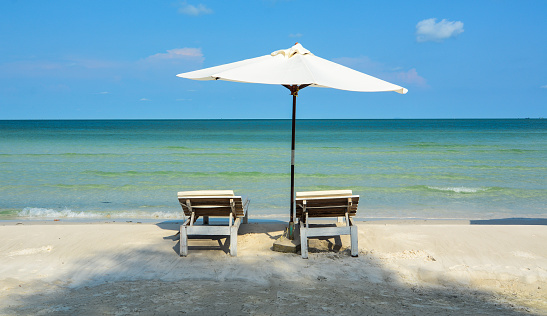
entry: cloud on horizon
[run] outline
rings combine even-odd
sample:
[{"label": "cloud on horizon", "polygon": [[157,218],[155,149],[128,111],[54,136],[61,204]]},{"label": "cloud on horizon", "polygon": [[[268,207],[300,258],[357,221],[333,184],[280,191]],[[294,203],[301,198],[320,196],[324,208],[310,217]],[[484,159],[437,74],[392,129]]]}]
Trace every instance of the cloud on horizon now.
[{"label": "cloud on horizon", "polygon": [[412,68],[406,72],[402,71],[395,73],[397,79],[404,83],[413,84],[420,87],[429,87],[424,77],[419,76],[415,68]]},{"label": "cloud on horizon", "polygon": [[[96,59],[77,56],[59,57],[52,60],[40,59],[34,59],[20,60],[7,63],[0,63],[0,79],[29,79],[46,78],[50,80],[58,80],[73,79],[80,80],[97,79],[113,82],[136,79],[141,80],[148,80],[153,77],[164,76],[166,72],[175,70],[182,72],[191,70],[200,67],[203,63],[205,58],[200,48],[187,48],[175,48],[137,60],[123,60],[117,61]],[[97,91],[96,94],[109,94],[104,91]]]},{"label": "cloud on horizon", "polygon": [[379,62],[374,61],[366,56],[361,56],[359,57],[343,57],[332,60],[343,65],[362,72],[398,85],[408,84],[420,87],[429,87],[425,78],[420,76],[415,68],[405,71],[400,67],[389,67]]},{"label": "cloud on horizon", "polygon": [[199,4],[196,6],[189,4],[185,1],[181,5],[178,11],[179,13],[187,15],[196,16],[197,16],[205,14],[211,14],[214,12],[203,4]]},{"label": "cloud on horizon", "polygon": [[463,26],[464,26],[463,22],[459,21],[449,21],[444,19],[437,23],[435,18],[429,18],[421,21],[417,23],[416,28],[416,38],[417,42],[426,42],[430,41],[437,42],[441,42],[446,39],[456,36],[464,32]]},{"label": "cloud on horizon", "polygon": [[204,61],[204,57],[201,48],[175,48],[167,51],[166,53],[159,53],[149,56],[145,60],[150,62],[165,61],[192,61],[201,63]]},{"label": "cloud on horizon", "polygon": [[[168,71],[175,69],[180,72],[201,66],[205,59],[201,48],[175,48],[137,60],[125,60],[117,61],[96,59],[77,56],[59,57],[52,60],[40,59],[34,59],[20,60],[7,63],[0,63],[0,79],[30,79],[45,78],[58,80],[75,79],[93,80],[98,79],[113,82],[119,82],[132,79],[145,80],[154,76],[162,76]],[[108,94],[108,91],[97,91],[96,94]]]},{"label": "cloud on horizon", "polygon": [[52,78],[66,77],[77,78],[90,78],[100,76],[103,71],[110,69],[118,69],[123,66],[123,63],[104,60],[69,57],[59,58],[53,60],[39,60],[41,59],[20,60],[8,63],[0,64],[0,78],[4,77],[17,78],[37,78],[46,76]]}]

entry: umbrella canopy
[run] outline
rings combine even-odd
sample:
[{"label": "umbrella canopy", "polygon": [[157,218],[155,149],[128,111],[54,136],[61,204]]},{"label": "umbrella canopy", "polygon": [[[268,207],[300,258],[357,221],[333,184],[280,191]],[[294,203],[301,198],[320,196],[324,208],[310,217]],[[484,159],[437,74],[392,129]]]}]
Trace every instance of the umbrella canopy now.
[{"label": "umbrella canopy", "polygon": [[290,209],[289,238],[293,238],[294,218],[294,173],[295,139],[296,97],[300,89],[309,86],[338,89],[351,91],[368,92],[393,91],[404,95],[408,90],[404,88],[316,56],[297,43],[289,49],[275,51],[268,55],[204,69],[180,74],[176,76],[196,80],[221,80],[237,82],[282,85],[290,90],[293,97],[292,128],[291,175]]},{"label": "umbrella canopy", "polygon": [[195,71],[179,74],[178,77],[197,80],[221,80],[238,82],[283,85],[305,85],[332,88],[343,90],[365,92],[392,91],[404,94],[409,90],[404,88],[316,56],[297,43],[289,49],[276,51],[268,55]]}]

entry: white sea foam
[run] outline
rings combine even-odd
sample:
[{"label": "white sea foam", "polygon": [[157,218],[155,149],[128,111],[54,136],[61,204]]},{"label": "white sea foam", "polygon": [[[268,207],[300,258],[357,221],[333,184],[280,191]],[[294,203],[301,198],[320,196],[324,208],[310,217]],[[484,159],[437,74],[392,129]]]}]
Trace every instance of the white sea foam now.
[{"label": "white sea foam", "polygon": [[151,212],[135,211],[113,212],[91,212],[75,211],[68,209],[60,210],[56,210],[45,208],[35,208],[27,207],[18,213],[18,217],[37,218],[63,218],[86,219],[113,218],[131,218],[154,219],[179,219],[183,217],[182,212]]},{"label": "white sea foam", "polygon": [[488,190],[485,188],[478,188],[458,187],[436,187],[428,186],[429,189],[441,191],[445,191],[459,193],[473,193],[482,192]]},{"label": "white sea foam", "polygon": [[22,217],[39,218],[56,218],[60,217],[67,218],[96,218],[101,216],[97,213],[79,212],[75,212],[69,209],[60,210],[56,210],[44,208],[35,208],[27,207],[18,213],[18,216]]}]

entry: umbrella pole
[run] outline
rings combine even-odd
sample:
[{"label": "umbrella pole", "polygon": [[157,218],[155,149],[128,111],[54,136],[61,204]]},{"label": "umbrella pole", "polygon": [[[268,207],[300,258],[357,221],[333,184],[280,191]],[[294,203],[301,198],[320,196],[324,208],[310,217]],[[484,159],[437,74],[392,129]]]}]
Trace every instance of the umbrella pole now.
[{"label": "umbrella pole", "polygon": [[289,233],[289,239],[294,241],[294,200],[295,196],[294,189],[294,180],[295,158],[295,131],[296,109],[296,100],[298,93],[298,86],[294,85],[295,86],[291,86],[291,93],[293,97],[292,118],[292,132],[291,155],[291,180],[290,203],[290,210]]},{"label": "umbrella pole", "polygon": [[296,85],[288,86],[290,85],[282,85],[290,90],[293,97],[292,122],[292,132],[291,155],[291,181],[290,204],[290,218],[288,232],[288,236],[290,240],[294,240],[294,209],[295,203],[294,180],[295,158],[295,133],[296,111],[296,98],[298,95],[298,91],[310,85],[311,84],[305,84],[300,86]]}]

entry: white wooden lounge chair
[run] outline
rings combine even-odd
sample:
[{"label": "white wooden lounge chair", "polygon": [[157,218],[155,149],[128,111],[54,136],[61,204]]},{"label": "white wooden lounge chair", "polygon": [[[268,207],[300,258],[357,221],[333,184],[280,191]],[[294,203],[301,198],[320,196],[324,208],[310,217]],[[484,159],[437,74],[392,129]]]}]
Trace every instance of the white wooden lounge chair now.
[{"label": "white wooden lounge chair", "polygon": [[[354,258],[358,256],[358,230],[352,218],[356,213],[359,199],[359,195],[353,195],[351,190],[337,190],[333,191],[318,191],[296,192],[296,217],[299,218],[300,224],[301,252],[303,258],[308,258],[308,238],[313,237],[327,236],[350,235],[351,241],[351,254]],[[334,218],[344,217],[346,225],[344,226],[330,227],[323,225],[323,227],[310,227],[309,222],[309,218]]]},{"label": "white wooden lounge chair", "polygon": [[[183,209],[186,219],[180,229],[180,256],[187,256],[188,252],[188,236],[204,235],[205,236],[230,236],[230,254],[237,257],[237,236],[239,227],[242,221],[247,224],[248,216],[247,210],[250,200],[243,201],[242,196],[235,196],[233,190],[209,190],[207,191],[190,191],[178,192],[178,200]],[[225,225],[219,226],[209,225],[209,216],[218,217],[228,217],[229,221],[227,226]],[[199,216],[203,217],[203,225],[194,225]]]}]

